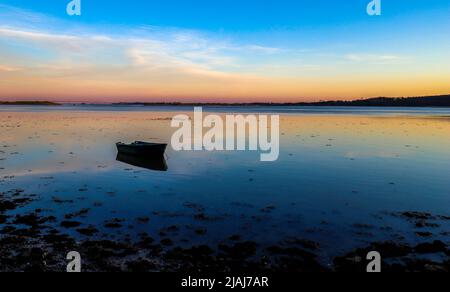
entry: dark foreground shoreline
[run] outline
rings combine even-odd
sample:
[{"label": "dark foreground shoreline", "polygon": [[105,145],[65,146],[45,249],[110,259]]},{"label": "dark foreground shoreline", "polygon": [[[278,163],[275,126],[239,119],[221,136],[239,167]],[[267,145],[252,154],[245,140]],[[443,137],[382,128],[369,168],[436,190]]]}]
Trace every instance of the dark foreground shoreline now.
[{"label": "dark foreground shoreline", "polygon": [[[192,273],[220,272],[229,273],[245,272],[249,273],[272,272],[365,272],[368,261],[365,260],[368,252],[376,250],[383,255],[383,272],[450,272],[450,247],[448,242],[430,240],[426,242],[412,246],[398,242],[376,242],[335,258],[332,266],[325,266],[318,261],[316,253],[321,249],[318,243],[300,239],[271,246],[263,247],[252,241],[242,241],[238,235],[225,239],[217,246],[200,245],[188,248],[176,247],[169,237],[158,242],[146,233],[141,234],[138,240],[125,239],[121,240],[110,240],[98,239],[94,236],[99,232],[94,226],[82,227],[78,220],[89,211],[84,209],[77,213],[67,214],[63,220],[58,220],[55,216],[45,216],[45,210],[37,209],[31,212],[20,212],[22,208],[39,199],[36,195],[26,194],[24,190],[13,190],[0,194],[0,271],[64,272],[67,264],[66,256],[69,251],[77,251],[81,254],[83,262],[83,271],[95,272],[102,271],[121,272],[154,272],[158,271]],[[450,220],[450,217],[416,212],[405,212],[391,215],[399,216],[419,229],[425,227],[433,228],[438,225],[434,222]],[[69,230],[75,230],[86,238],[81,240],[72,237],[53,226],[61,226]],[[110,227],[120,223],[111,218]],[[420,236],[431,238],[429,234],[424,233]]]}]

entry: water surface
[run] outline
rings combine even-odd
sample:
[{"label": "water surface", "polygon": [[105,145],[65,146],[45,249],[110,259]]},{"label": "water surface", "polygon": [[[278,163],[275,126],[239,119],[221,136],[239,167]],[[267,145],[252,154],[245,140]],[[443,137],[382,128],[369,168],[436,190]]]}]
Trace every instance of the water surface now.
[{"label": "water surface", "polygon": [[[99,237],[110,238],[135,237],[143,231],[160,238],[169,237],[178,245],[217,244],[235,234],[265,246],[303,237],[320,244],[320,258],[327,264],[333,257],[370,242],[390,240],[418,243],[422,240],[414,226],[394,214],[406,211],[421,211],[439,215],[450,215],[450,110],[446,109],[252,107],[208,107],[206,111],[224,113],[228,112],[281,113],[281,148],[279,161],[271,163],[259,162],[259,152],[176,152],[170,149],[167,153],[168,172],[159,172],[133,166],[116,160],[115,142],[138,140],[168,142],[174,130],[170,128],[170,117],[181,112],[191,113],[192,107],[80,106],[46,107],[0,107],[0,192],[18,188],[37,195],[40,199],[17,211],[22,213],[40,208],[60,219],[65,215],[85,208],[90,211],[82,218],[84,226],[92,225],[101,230]],[[449,224],[447,220],[433,231],[433,238],[449,242]],[[122,227],[113,230],[104,226],[111,218],[120,219]],[[141,222],[143,217],[149,217],[149,222]],[[82,237],[74,231],[68,230],[75,236]]]}]

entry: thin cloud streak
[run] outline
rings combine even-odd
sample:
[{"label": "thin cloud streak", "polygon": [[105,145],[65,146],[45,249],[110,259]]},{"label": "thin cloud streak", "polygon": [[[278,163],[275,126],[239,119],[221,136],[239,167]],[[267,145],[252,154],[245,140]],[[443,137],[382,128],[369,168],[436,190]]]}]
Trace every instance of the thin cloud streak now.
[{"label": "thin cloud streak", "polygon": [[347,54],[345,57],[346,60],[356,62],[361,62],[379,64],[396,64],[409,62],[413,59],[412,58],[408,56],[403,56],[384,54],[385,55],[375,54]]},{"label": "thin cloud streak", "polygon": [[22,69],[22,68],[5,65],[1,65],[0,63],[0,72],[14,72],[21,71]]}]

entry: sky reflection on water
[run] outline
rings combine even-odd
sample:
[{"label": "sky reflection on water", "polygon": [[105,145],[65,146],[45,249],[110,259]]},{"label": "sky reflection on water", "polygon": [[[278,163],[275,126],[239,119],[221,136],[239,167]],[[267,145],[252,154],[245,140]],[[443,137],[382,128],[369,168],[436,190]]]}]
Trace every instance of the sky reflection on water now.
[{"label": "sky reflection on water", "polygon": [[[116,160],[115,142],[138,140],[168,142],[173,131],[169,119],[176,113],[161,111],[27,111],[19,110],[6,112],[4,107],[0,113],[0,191],[20,188],[39,195],[41,199],[26,207],[47,209],[58,217],[87,207],[92,210],[83,220],[84,225],[92,224],[103,231],[103,236],[112,238],[128,234],[132,236],[144,231],[154,234],[171,225],[184,226],[173,237],[178,244],[215,243],[234,234],[265,244],[275,243],[287,238],[302,237],[320,242],[324,258],[373,240],[400,239],[413,242],[419,241],[410,225],[386,212],[425,211],[438,215],[448,215],[450,203],[450,118],[444,118],[441,109],[432,115],[403,114],[393,116],[382,111],[369,114],[283,114],[281,118],[281,146],[280,159],[273,163],[260,163],[258,153],[244,152],[175,152],[169,149],[167,153],[168,172],[159,172],[128,165]],[[102,227],[111,216],[124,219],[124,228],[118,234]],[[136,218],[147,216],[151,219],[148,224],[138,224]],[[363,232],[357,228],[358,223],[373,226]],[[55,200],[73,200],[73,204],[55,204]],[[208,232],[200,236],[194,232],[201,227]],[[448,242],[449,235],[435,236]],[[441,228],[448,231],[450,227],[446,222]],[[198,218],[199,213],[203,213],[207,218]]]}]

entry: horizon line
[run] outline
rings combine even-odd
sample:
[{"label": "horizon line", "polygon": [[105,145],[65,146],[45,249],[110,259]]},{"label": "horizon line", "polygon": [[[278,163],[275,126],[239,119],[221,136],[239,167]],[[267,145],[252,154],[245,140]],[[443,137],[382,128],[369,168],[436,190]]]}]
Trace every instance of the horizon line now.
[{"label": "horizon line", "polygon": [[310,104],[333,103],[348,103],[362,101],[367,101],[377,99],[391,99],[389,100],[404,99],[431,98],[436,97],[450,97],[450,92],[445,94],[409,96],[386,96],[364,97],[345,100],[335,99],[312,101],[300,101],[278,102],[257,102],[259,101],[251,102],[200,102],[164,101],[119,101],[115,102],[81,101],[63,101],[40,99],[7,100],[0,100],[0,105],[20,103],[45,103],[63,105],[67,104],[94,105],[289,105],[302,104],[306,105]]}]

